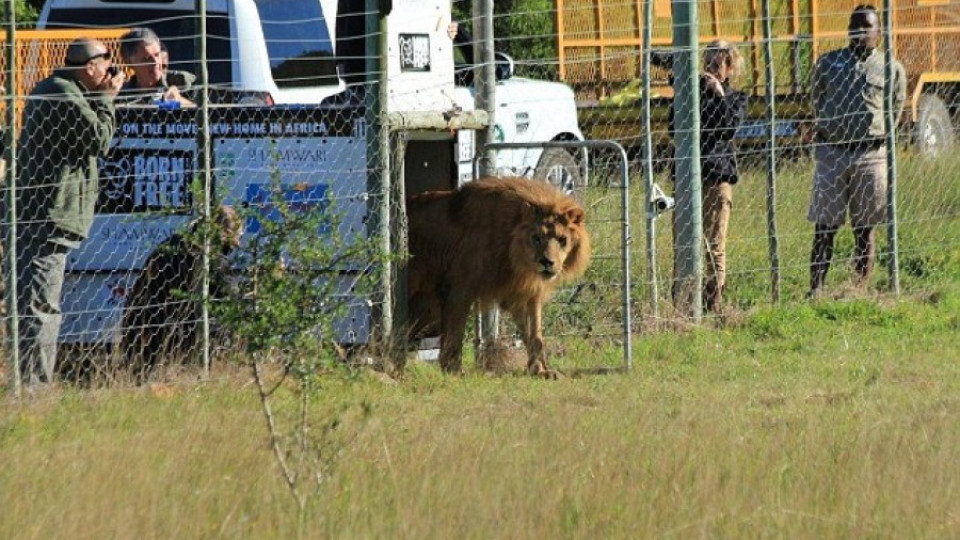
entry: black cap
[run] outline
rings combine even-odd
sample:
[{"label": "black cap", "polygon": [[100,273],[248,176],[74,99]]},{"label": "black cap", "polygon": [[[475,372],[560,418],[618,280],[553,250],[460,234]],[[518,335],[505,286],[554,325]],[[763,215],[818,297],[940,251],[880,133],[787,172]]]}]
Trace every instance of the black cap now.
[{"label": "black cap", "polygon": [[68,45],[65,64],[72,66],[81,66],[93,59],[99,57],[109,58],[110,54],[109,50],[100,41],[90,38],[82,37],[76,39]]}]

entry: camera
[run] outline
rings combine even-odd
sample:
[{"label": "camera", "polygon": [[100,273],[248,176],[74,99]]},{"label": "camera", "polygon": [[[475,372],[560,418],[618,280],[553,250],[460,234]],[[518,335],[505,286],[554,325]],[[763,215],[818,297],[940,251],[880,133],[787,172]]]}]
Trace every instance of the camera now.
[{"label": "camera", "polygon": [[111,66],[107,68],[107,73],[110,78],[113,78],[117,76],[120,72],[120,71],[119,67],[112,65]]},{"label": "camera", "polygon": [[658,184],[653,184],[652,189],[650,205],[651,205],[650,212],[651,216],[655,217],[675,207],[676,203],[675,198],[666,195]]}]

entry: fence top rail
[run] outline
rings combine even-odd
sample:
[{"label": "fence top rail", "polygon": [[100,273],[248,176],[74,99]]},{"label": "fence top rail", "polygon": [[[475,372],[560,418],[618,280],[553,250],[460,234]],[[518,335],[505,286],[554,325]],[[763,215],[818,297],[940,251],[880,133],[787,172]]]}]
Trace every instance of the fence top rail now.
[{"label": "fence top rail", "polygon": [[484,145],[483,149],[489,149],[493,150],[502,149],[555,148],[577,149],[584,148],[608,148],[622,152],[626,157],[626,151],[620,143],[612,140],[585,140],[583,141],[560,141],[538,142],[521,142],[509,143],[505,142],[491,143]]}]

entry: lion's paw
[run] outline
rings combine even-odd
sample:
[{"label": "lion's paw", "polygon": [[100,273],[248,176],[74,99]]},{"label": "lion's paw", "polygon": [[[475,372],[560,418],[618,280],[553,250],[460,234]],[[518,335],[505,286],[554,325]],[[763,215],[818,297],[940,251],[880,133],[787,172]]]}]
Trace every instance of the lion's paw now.
[{"label": "lion's paw", "polygon": [[538,364],[529,367],[528,371],[530,375],[549,380],[558,380],[563,378],[563,374],[556,370]]},{"label": "lion's paw", "polygon": [[564,375],[560,372],[556,370],[551,369],[547,369],[540,373],[540,376],[546,379],[551,380],[559,380],[564,378]]}]

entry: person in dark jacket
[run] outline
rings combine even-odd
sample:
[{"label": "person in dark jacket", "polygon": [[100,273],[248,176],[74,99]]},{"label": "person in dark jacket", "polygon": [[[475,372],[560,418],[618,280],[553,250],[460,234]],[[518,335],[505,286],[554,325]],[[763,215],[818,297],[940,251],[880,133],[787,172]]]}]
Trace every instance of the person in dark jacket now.
[{"label": "person in dark jacket", "polygon": [[[122,324],[120,351],[125,365],[129,367],[138,383],[146,382],[158,366],[184,361],[197,351],[201,310],[200,299],[203,274],[203,239],[199,227],[204,223],[201,218],[188,224],[186,234],[176,233],[158,246],[147,259],[127,298]],[[214,220],[218,241],[211,243],[210,294],[212,298],[223,298],[228,295],[230,270],[229,255],[239,246],[243,231],[242,220],[231,206],[222,206],[215,212]]]},{"label": "person in dark jacket", "polygon": [[[703,291],[703,306],[711,312],[720,312],[722,305],[722,300],[726,285],[726,240],[732,205],[732,185],[738,182],[739,174],[734,137],[744,116],[746,97],[744,93],[733,90],[731,83],[743,70],[743,59],[735,48],[727,42],[718,40],[707,45],[704,51],[704,69],[699,81],[701,134],[700,139],[703,227],[706,246],[706,267]],[[673,132],[673,109],[670,118]],[[676,263],[673,274],[676,279]]]},{"label": "person in dark jacket", "polygon": [[98,159],[107,153],[115,128],[114,99],[124,81],[124,74],[112,70],[108,49],[98,40],[82,37],[70,43],[66,52],[65,65],[37,84],[27,99],[23,114],[23,126],[18,144],[18,176],[15,192],[17,237],[16,254],[20,368],[23,382],[29,386],[52,382],[55,372],[58,336],[62,320],[60,300],[68,254],[87,237],[92,224],[99,191]]}]

